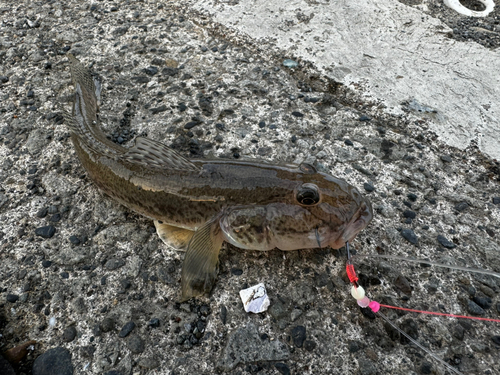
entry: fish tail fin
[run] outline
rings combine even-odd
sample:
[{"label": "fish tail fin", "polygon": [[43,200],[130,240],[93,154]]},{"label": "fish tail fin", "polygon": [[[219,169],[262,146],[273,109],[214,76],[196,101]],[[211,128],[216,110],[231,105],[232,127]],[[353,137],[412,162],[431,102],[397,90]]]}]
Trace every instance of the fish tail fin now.
[{"label": "fish tail fin", "polygon": [[84,145],[93,150],[103,152],[110,152],[123,151],[122,147],[115,144],[107,139],[98,126],[99,120],[98,116],[101,90],[101,82],[76,58],[72,54],[68,54],[72,81],[75,91],[73,103],[72,114],[63,113],[66,123],[70,130]]}]

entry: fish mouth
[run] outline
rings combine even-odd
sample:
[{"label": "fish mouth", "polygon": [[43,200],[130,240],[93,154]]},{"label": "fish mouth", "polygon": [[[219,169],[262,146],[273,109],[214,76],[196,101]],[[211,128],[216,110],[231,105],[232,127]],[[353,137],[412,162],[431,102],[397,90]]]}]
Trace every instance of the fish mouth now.
[{"label": "fish mouth", "polygon": [[346,224],[343,232],[341,236],[334,241],[330,246],[335,249],[342,248],[345,244],[345,242],[350,242],[354,240],[358,233],[366,227],[373,218],[373,214],[371,205],[368,201],[363,201],[358,209],[351,219],[349,223]]}]

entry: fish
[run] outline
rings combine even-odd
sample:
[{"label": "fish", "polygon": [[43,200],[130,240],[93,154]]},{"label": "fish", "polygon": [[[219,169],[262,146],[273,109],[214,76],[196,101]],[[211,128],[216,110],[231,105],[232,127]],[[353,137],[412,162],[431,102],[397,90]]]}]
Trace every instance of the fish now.
[{"label": "fish", "polygon": [[124,147],[109,140],[100,128],[99,112],[101,81],[73,55],[68,54],[73,90],[72,112],[64,115],[78,157],[88,176],[99,189],[124,206],[153,220],[158,234],[163,242],[177,249],[186,251],[181,273],[181,302],[210,292],[217,278],[219,253],[223,243],[227,242],[241,249],[266,251],[271,249],[292,250],[330,247],[337,250],[352,241],[369,223],[373,216],[371,203],[355,187],[340,179],[319,171],[311,164],[276,164],[259,160],[189,159],[160,142],[143,137],[136,137],[132,147]]}]

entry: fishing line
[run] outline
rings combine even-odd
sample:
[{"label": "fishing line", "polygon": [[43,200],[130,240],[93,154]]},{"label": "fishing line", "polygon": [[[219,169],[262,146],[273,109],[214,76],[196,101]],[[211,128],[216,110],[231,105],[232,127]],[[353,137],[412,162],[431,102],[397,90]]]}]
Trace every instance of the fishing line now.
[{"label": "fishing line", "polygon": [[492,271],[481,269],[471,268],[467,267],[444,264],[426,260],[422,260],[407,258],[402,256],[392,255],[368,254],[364,254],[358,255],[358,254],[350,258],[354,258],[369,257],[377,258],[381,258],[398,260],[410,262],[430,265],[434,266],[458,270],[467,272],[483,274],[492,276],[500,278],[500,273]]},{"label": "fishing line", "polygon": [[[476,317],[420,310],[399,307],[381,304],[366,297],[364,289],[358,283],[358,278],[354,269],[353,258],[350,253],[348,241],[346,244],[347,257],[346,268],[347,275],[352,285],[351,290],[351,295],[356,299],[359,306],[363,308],[369,308],[377,315],[383,318],[389,324],[401,334],[426,353],[449,370],[456,374],[463,375],[462,373],[432,353],[431,351],[424,347],[402,330],[384,314],[379,311],[381,307],[418,313],[424,314],[467,319],[485,321],[490,321],[500,323],[500,319],[496,319]],[[371,254],[365,255],[356,255],[356,257],[374,257],[399,260],[453,269],[463,271],[488,275],[500,278],[500,274],[492,271],[444,264],[431,261],[406,258],[402,256]]]}]

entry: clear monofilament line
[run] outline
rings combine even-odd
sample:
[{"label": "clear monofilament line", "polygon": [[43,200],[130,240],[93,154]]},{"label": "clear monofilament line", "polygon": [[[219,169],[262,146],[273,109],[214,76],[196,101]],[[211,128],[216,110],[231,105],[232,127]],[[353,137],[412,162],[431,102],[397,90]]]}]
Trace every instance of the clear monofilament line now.
[{"label": "clear monofilament line", "polygon": [[434,266],[458,270],[468,272],[483,274],[492,276],[500,278],[500,273],[497,272],[480,269],[465,267],[439,263],[431,261],[415,259],[408,258],[401,256],[391,255],[369,254],[358,255],[352,256],[352,258],[360,257],[370,257],[379,258],[392,259],[410,262],[417,263],[426,264]]},{"label": "clear monofilament line", "polygon": [[430,351],[423,346],[402,330],[394,323],[384,314],[379,311],[375,314],[380,316],[381,317],[401,334],[411,341],[411,342],[441,364],[454,373],[460,375],[465,375],[435,355]]}]

